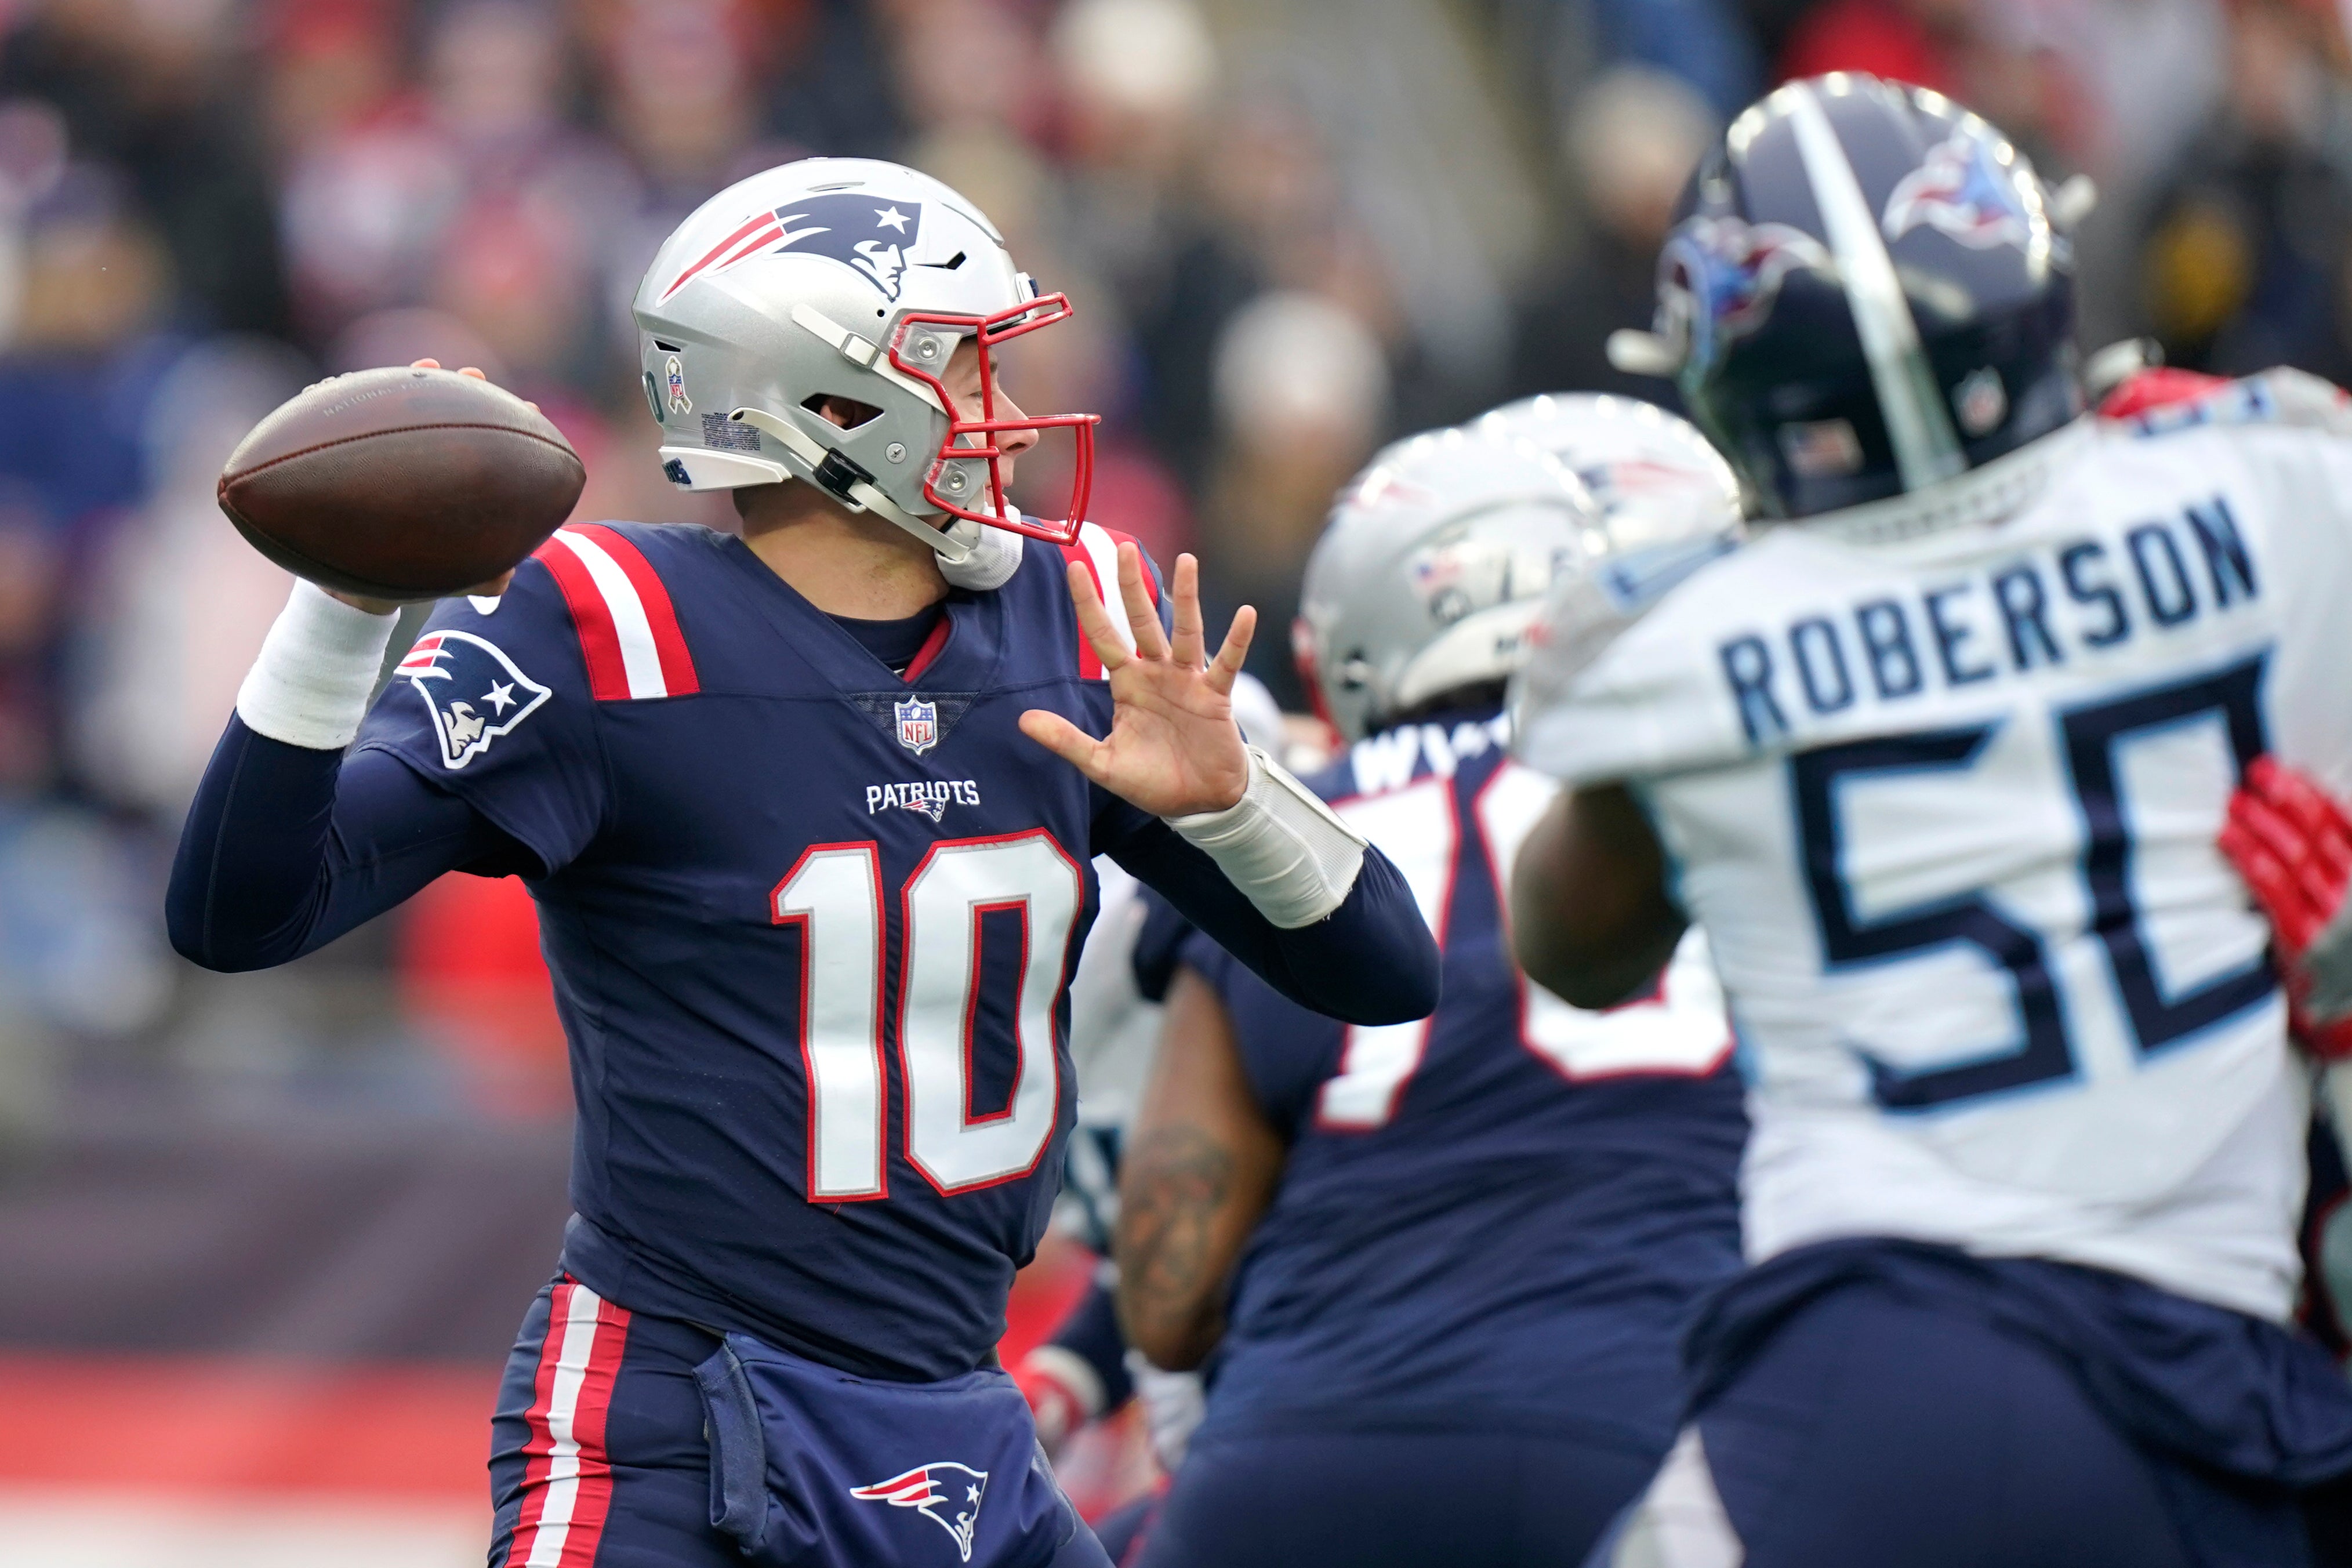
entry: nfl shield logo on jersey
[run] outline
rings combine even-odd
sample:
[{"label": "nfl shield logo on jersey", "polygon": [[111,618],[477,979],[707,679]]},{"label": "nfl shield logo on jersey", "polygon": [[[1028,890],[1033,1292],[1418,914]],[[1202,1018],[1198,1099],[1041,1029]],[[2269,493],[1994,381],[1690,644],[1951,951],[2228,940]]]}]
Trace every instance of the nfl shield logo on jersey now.
[{"label": "nfl shield logo on jersey", "polygon": [[862,1500],[883,1502],[894,1508],[914,1508],[949,1531],[964,1563],[971,1560],[978,1514],[988,1480],[988,1472],[951,1462],[935,1461],[884,1481],[850,1489],[853,1497]]},{"label": "nfl shield logo on jersey", "polygon": [[422,637],[397,668],[429,706],[445,768],[460,770],[540,708],[551,694],[550,689],[523,674],[499,647],[484,638],[458,630],[445,630]]},{"label": "nfl shield logo on jersey", "polygon": [[917,698],[896,701],[893,708],[898,742],[911,752],[919,755],[933,747],[939,740],[937,704]]}]

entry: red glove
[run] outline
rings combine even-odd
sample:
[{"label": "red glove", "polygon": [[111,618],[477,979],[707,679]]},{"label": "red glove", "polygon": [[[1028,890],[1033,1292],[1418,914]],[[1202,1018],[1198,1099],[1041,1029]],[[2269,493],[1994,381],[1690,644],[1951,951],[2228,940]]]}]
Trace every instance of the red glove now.
[{"label": "red glove", "polygon": [[2352,1058],[2352,1014],[2318,1023],[2306,1016],[2304,1004],[2311,988],[2304,960],[2313,942],[2340,911],[2352,877],[2352,819],[2309,778],[2265,756],[2255,759],[2230,805],[2228,821],[2219,837],[2220,847],[2244,878],[2273,926],[2276,948],[2286,973],[2294,1027],[2305,1047],[2323,1060]]}]

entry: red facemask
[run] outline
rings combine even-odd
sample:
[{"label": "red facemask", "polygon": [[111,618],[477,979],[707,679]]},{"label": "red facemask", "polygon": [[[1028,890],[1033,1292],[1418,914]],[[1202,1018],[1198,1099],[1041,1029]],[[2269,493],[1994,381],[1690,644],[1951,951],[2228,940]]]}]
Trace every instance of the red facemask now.
[{"label": "red facemask", "polygon": [[[1101,416],[1088,413],[998,418],[996,411],[996,377],[991,351],[996,345],[1066,319],[1073,310],[1066,296],[1058,293],[1035,298],[985,317],[943,313],[911,312],[898,320],[887,351],[892,366],[931,388],[943,409],[955,407],[936,369],[918,363],[904,353],[911,327],[929,325],[972,336],[978,344],[982,417],[971,421],[950,414],[948,431],[924,480],[926,500],[955,517],[1061,543],[1074,543],[1086,515],[1091,485],[1094,427]],[[1076,443],[1071,494],[1065,517],[1052,521],[1024,517],[1008,504],[1001,467],[1005,455],[996,440],[1003,433],[1071,428]],[[975,510],[969,496],[961,501],[940,488],[949,462],[975,459],[986,462],[989,510]],[[975,438],[973,445],[958,445],[966,436]]]}]

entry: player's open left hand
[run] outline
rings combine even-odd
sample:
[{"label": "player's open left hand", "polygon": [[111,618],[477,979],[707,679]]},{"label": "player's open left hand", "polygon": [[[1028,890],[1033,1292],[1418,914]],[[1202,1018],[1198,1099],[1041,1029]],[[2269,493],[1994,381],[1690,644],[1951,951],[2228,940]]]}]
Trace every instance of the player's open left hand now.
[{"label": "player's open left hand", "polygon": [[1172,578],[1173,640],[1167,637],[1146,587],[1141,555],[1136,545],[1122,542],[1118,551],[1118,588],[1136,646],[1131,652],[1118,637],[1087,569],[1074,562],[1068,568],[1069,587],[1080,626],[1107,672],[1115,710],[1111,733],[1097,741],[1050,710],[1030,710],[1020,717],[1022,732],[1077,767],[1089,779],[1142,810],[1167,817],[1226,809],[1239,802],[1247,787],[1250,765],[1229,698],[1255,627],[1255,610],[1241,608],[1213,661],[1207,661],[1194,557],[1179,555]]}]

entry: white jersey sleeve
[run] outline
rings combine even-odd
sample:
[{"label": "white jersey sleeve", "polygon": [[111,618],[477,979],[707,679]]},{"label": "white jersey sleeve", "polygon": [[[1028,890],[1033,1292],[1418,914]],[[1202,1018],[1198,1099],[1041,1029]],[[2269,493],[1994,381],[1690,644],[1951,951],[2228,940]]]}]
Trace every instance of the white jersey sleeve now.
[{"label": "white jersey sleeve", "polygon": [[2268,932],[2213,841],[2244,763],[2266,750],[2352,791],[2352,444],[2258,386],[2227,408],[2115,427],[2084,422],[2051,439],[2052,476],[2039,499],[2005,521],[1887,538],[1823,521],[1776,528],[1680,586],[1524,724],[1523,756],[1570,783],[1630,782],[1654,820],[1685,906],[1707,932],[1742,1042],[1755,1124],[1745,1178],[1748,1247],[1759,1258],[1833,1236],[1893,1235],[2108,1268],[2250,1312],[2284,1318],[2293,1300],[2308,1083],[2284,1046],[2284,1006],[2266,958]]}]

